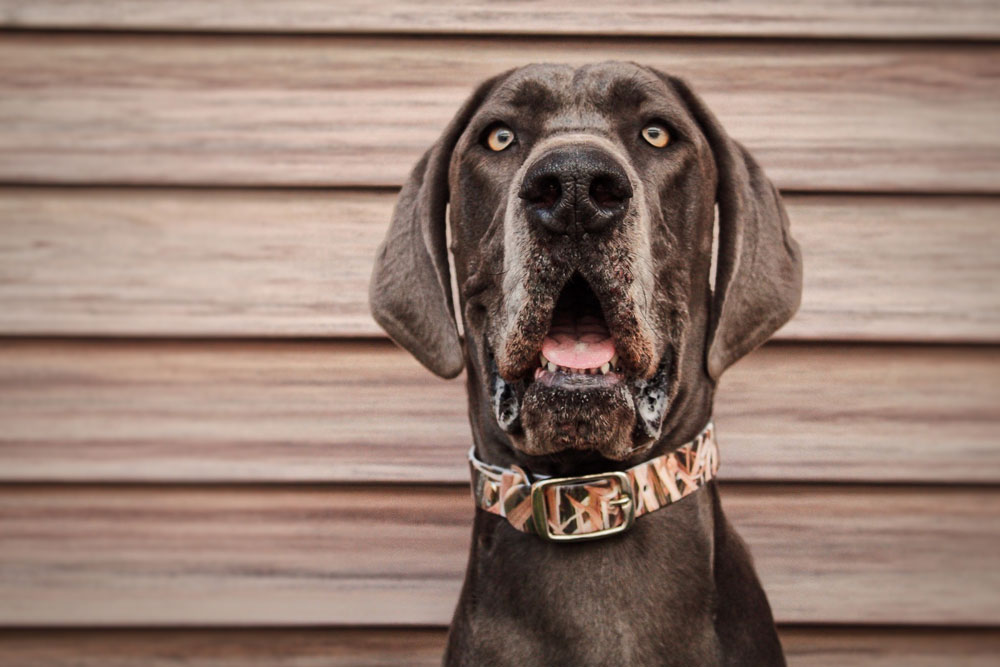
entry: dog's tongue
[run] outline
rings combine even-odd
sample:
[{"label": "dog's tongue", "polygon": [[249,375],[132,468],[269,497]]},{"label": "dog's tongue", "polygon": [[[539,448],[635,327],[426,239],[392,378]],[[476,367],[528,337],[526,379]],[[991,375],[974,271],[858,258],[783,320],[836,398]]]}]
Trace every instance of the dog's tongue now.
[{"label": "dog's tongue", "polygon": [[607,326],[600,317],[589,315],[577,318],[557,311],[550,329],[542,344],[541,351],[547,360],[559,366],[576,369],[587,369],[598,368],[611,361],[615,354],[615,346]]}]

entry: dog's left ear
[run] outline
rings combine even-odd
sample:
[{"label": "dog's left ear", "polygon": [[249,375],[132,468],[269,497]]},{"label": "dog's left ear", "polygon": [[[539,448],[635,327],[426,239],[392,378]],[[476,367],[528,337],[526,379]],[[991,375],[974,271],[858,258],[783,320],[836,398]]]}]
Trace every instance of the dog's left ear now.
[{"label": "dog's left ear", "polygon": [[400,193],[387,234],[378,250],[369,287],[369,303],[374,318],[394,341],[414,355],[424,366],[441,377],[452,378],[460,373],[464,364],[463,350],[455,322],[446,244],[446,207],[449,199],[448,174],[450,159],[459,138],[480,105],[503,74],[483,82],[463,105],[436,142],[415,166]]},{"label": "dog's left ear", "polygon": [[799,246],[790,235],[788,218],[778,191],[744,147],[730,138],[714,115],[684,81],[675,77],[664,77],[682,98],[697,121],[710,144],[718,173],[716,200],[719,210],[718,263],[706,348],[708,373],[716,382],[726,368],[761,344],[793,316],[800,304],[802,285],[802,261]]}]

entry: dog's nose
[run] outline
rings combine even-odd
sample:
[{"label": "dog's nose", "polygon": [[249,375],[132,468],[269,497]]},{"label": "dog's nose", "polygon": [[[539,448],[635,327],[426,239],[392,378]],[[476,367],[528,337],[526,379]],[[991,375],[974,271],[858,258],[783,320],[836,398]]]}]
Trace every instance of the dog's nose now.
[{"label": "dog's nose", "polygon": [[556,234],[569,234],[579,232],[598,232],[619,224],[625,216],[632,193],[632,188],[624,169],[610,154],[596,147],[566,146],[547,152],[532,164],[525,174],[518,196],[525,201],[528,221]]}]

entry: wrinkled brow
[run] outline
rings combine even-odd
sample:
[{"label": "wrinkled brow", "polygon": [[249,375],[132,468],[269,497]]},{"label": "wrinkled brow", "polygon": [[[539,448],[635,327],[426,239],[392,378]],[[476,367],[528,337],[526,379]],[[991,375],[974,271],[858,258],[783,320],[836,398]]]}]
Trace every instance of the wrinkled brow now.
[{"label": "wrinkled brow", "polygon": [[626,111],[636,109],[654,97],[658,87],[650,82],[644,81],[636,77],[618,79],[611,83],[601,96],[602,99],[594,101],[615,111]]},{"label": "wrinkled brow", "polygon": [[560,103],[557,95],[547,86],[541,82],[529,79],[514,84],[509,91],[504,91],[503,101],[513,107],[519,109],[529,109],[535,111],[553,111],[557,109]]}]

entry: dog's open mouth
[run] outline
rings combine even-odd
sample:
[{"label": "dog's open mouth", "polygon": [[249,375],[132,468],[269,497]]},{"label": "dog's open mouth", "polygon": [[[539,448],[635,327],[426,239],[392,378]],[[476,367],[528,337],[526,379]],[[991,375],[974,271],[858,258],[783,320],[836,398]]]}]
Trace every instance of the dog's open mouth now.
[{"label": "dog's open mouth", "polygon": [[515,447],[530,455],[552,454],[568,450],[588,450],[610,459],[622,460],[658,434],[668,401],[671,358],[666,355],[650,374],[643,373],[644,364],[631,364],[628,360],[637,358],[636,335],[629,336],[630,307],[615,300],[613,293],[604,293],[603,300],[583,275],[574,272],[547,306],[524,313],[514,349],[521,360],[509,364],[509,373],[500,373],[498,360],[491,359],[490,396],[498,424],[512,436]]},{"label": "dog's open mouth", "polygon": [[[620,379],[621,367],[614,339],[610,331],[598,298],[583,278],[577,273],[564,287],[554,308],[549,329],[542,341],[539,357],[539,366],[534,370],[533,380],[544,384],[582,387],[595,384],[604,384]],[[587,382],[588,378],[579,376],[601,376],[605,382]]]}]

